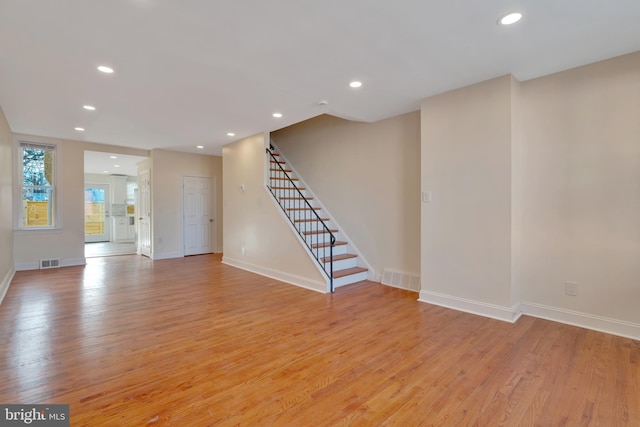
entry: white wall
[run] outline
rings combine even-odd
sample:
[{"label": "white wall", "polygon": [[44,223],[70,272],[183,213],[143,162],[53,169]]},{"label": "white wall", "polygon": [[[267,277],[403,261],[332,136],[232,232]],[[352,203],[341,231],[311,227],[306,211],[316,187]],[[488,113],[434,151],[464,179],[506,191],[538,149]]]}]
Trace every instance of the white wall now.
[{"label": "white wall", "polygon": [[420,276],[420,112],[413,112],[373,123],[354,122],[327,115],[317,117],[272,133],[273,140],[305,182],[331,214],[338,224],[339,228],[347,234],[379,277],[385,269]]},{"label": "white wall", "polygon": [[[268,136],[260,134],[223,146],[223,178],[224,252],[223,262],[241,268],[314,290],[326,292],[326,280],[307,254],[278,207],[273,201],[272,196],[265,187],[265,149]],[[243,184],[246,190],[241,190]]]},{"label": "white wall", "polygon": [[[183,180],[184,176],[209,177],[215,178],[216,184],[216,238],[214,251],[218,252],[223,248],[222,175],[222,158],[218,156],[192,154],[162,150],[152,150],[150,155],[152,207],[152,223],[153,259],[180,257],[184,255],[183,234]],[[147,165],[146,161],[141,167]]]},{"label": "white wall", "polygon": [[11,280],[15,272],[14,267],[13,244],[13,210],[12,185],[13,181],[12,168],[13,151],[12,146],[12,134],[2,110],[0,108],[0,304],[8,288]]},{"label": "white wall", "polygon": [[[421,300],[450,304],[469,300],[494,307],[508,317],[513,303],[511,299],[511,163],[512,111],[512,81],[510,75],[425,99],[422,104],[422,191],[431,192],[431,203],[422,203],[422,275]],[[444,294],[449,298],[448,302],[442,300]]]}]

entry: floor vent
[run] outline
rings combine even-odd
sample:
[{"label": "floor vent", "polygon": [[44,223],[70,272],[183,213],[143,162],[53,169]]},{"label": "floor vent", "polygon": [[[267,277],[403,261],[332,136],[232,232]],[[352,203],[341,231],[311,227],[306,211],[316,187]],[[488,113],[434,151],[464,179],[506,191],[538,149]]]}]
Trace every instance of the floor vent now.
[{"label": "floor vent", "polygon": [[40,269],[43,269],[56,268],[60,267],[60,260],[58,259],[49,259],[45,260],[40,260]]},{"label": "floor vent", "polygon": [[393,270],[385,269],[383,272],[382,280],[381,282],[382,284],[418,292],[420,291],[420,278],[421,277]]}]

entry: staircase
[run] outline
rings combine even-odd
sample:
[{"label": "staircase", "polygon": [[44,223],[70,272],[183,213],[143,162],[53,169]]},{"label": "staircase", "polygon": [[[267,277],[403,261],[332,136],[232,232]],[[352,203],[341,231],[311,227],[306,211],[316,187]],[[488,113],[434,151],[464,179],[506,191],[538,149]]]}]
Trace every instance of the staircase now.
[{"label": "staircase", "polygon": [[333,292],[335,288],[354,283],[367,279],[367,268],[358,266],[358,255],[349,252],[349,243],[340,239],[341,235],[339,229],[333,225],[331,220],[314,201],[307,189],[301,186],[299,178],[295,177],[293,171],[287,167],[286,163],[272,145],[266,151],[270,164],[269,173],[268,188],[283,211],[289,219],[292,225],[306,245],[308,251],[313,257],[327,277],[328,287],[329,292]]}]

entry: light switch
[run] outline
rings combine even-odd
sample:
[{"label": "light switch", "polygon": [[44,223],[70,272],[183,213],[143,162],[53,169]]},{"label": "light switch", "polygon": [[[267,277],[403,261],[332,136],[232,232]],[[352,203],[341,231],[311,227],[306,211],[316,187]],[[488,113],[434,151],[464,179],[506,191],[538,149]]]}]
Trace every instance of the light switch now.
[{"label": "light switch", "polygon": [[426,192],[422,192],[422,202],[428,203],[431,202],[432,198],[431,195],[431,191],[424,191]]}]

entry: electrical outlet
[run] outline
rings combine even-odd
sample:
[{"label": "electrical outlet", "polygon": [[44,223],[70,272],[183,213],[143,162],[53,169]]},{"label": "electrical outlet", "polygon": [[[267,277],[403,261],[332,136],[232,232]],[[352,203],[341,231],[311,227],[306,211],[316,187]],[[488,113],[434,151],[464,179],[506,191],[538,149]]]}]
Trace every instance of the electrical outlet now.
[{"label": "electrical outlet", "polygon": [[578,294],[578,287],[577,283],[573,282],[565,282],[565,291],[566,295],[573,296],[577,296]]},{"label": "electrical outlet", "polygon": [[246,255],[246,248],[244,247],[241,248],[241,253],[242,255]]}]

